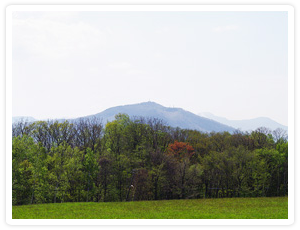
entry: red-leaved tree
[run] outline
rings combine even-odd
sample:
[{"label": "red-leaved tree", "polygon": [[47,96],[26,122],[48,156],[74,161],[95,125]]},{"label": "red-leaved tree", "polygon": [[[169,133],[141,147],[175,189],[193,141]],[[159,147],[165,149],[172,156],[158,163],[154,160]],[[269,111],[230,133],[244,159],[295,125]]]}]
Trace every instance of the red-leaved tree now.
[{"label": "red-leaved tree", "polygon": [[179,160],[183,159],[184,158],[191,158],[194,153],[194,148],[188,144],[189,143],[175,141],[174,143],[168,145],[167,152],[170,155],[172,155]]}]

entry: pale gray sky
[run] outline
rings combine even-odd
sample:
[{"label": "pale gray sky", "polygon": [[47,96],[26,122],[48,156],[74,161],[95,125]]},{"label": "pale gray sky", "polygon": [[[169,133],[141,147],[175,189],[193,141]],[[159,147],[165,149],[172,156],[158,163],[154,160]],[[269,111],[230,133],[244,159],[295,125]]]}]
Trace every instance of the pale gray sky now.
[{"label": "pale gray sky", "polygon": [[266,116],[284,125],[288,124],[288,76],[287,67],[288,61],[287,12],[13,12],[13,116],[32,116],[39,119],[51,118],[76,117],[98,113],[110,107],[149,101],[153,101],[168,107],[179,107],[197,114],[205,111],[231,119],[245,119]]}]

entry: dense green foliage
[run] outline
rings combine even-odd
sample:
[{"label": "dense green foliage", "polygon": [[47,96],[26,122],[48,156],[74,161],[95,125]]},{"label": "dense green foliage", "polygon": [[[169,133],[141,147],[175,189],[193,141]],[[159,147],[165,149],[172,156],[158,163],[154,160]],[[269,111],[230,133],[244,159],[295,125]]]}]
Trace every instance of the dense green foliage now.
[{"label": "dense green foliage", "polygon": [[115,120],[103,126],[102,122],[94,118],[82,120],[78,122],[39,121],[34,123],[20,122],[13,125],[12,172],[13,205],[67,202],[163,200],[170,199],[212,198],[221,197],[249,197],[286,196],[288,192],[288,144],[284,133],[280,130],[271,132],[265,128],[260,128],[250,133],[243,133],[238,131],[232,134],[227,132],[221,133],[203,133],[193,130],[185,130],[166,126],[161,120],[153,118],[130,118],[124,114],[118,114]]},{"label": "dense green foliage", "polygon": [[287,197],[270,198],[235,198],[213,199],[170,200],[156,201],[122,202],[96,203],[94,202],[76,203],[39,204],[19,206],[13,206],[12,215],[12,219],[288,219],[288,201]]}]

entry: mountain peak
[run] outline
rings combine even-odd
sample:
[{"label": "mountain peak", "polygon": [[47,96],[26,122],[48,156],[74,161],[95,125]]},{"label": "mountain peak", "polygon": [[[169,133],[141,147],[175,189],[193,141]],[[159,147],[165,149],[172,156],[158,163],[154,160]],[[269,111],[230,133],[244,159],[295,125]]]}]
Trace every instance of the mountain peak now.
[{"label": "mountain peak", "polygon": [[139,105],[152,106],[156,106],[163,107],[163,106],[155,102],[151,101],[146,101],[148,102],[143,102],[136,104],[132,104],[135,105]]},{"label": "mountain peak", "polygon": [[[115,119],[115,114],[122,113],[126,114],[130,117],[140,117],[157,118],[163,120],[168,125],[172,127],[178,127],[184,129],[190,129],[202,131],[207,132],[215,131],[216,132],[222,132],[224,131],[233,132],[234,128],[206,118],[197,115],[179,108],[165,107],[155,102],[149,101],[148,102],[119,106],[110,108],[100,113],[93,115],[91,115],[100,118],[104,121],[111,121]],[[88,116],[84,118],[92,117]]]}]

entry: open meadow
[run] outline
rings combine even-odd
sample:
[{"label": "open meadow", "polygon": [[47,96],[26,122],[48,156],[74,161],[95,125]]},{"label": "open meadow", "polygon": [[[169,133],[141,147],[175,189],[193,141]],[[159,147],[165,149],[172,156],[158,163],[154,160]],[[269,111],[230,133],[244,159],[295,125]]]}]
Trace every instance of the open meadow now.
[{"label": "open meadow", "polygon": [[59,203],[13,206],[12,211],[12,215],[13,219],[288,219],[288,197],[273,197],[271,198],[233,198],[211,199],[175,200],[148,201],[130,202],[104,202],[98,203],[94,202],[86,203]]}]

